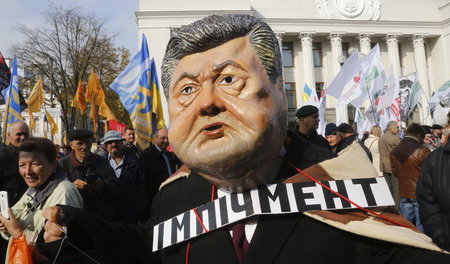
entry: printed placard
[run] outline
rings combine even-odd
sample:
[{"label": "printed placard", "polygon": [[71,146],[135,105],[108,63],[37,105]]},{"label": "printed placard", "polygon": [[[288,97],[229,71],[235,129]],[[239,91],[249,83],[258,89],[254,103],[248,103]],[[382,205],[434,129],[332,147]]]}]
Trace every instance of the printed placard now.
[{"label": "printed placard", "polygon": [[[300,183],[276,184],[263,185],[242,193],[231,193],[183,213],[154,226],[153,241],[153,252],[211,231],[255,215],[296,213],[305,211],[324,210],[353,209],[357,207],[338,196],[315,182],[304,182]],[[386,181],[383,177],[346,180],[326,181],[320,182],[362,207],[368,208],[373,207],[393,206],[395,204]]]}]

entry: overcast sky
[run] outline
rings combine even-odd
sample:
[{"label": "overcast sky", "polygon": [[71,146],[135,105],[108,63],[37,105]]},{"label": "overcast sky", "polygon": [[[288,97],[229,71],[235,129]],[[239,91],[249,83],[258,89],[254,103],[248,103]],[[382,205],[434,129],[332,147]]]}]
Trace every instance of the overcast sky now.
[{"label": "overcast sky", "polygon": [[108,33],[113,34],[117,34],[115,41],[117,46],[124,46],[128,48],[132,57],[138,50],[138,40],[137,27],[134,12],[138,10],[138,0],[38,0],[0,0],[0,52],[6,57],[14,57],[9,51],[11,44],[22,41],[22,36],[14,30],[15,26],[20,23],[30,26],[40,26],[44,25],[44,18],[42,14],[48,7],[49,3],[53,3],[65,7],[80,7],[86,12],[92,13],[99,18],[105,20],[105,26]]}]

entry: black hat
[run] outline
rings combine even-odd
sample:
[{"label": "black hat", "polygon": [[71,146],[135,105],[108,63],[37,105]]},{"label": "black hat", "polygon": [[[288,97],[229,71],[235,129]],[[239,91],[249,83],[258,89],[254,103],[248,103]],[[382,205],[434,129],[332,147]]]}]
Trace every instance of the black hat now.
[{"label": "black hat", "polygon": [[350,125],[346,123],[344,123],[340,124],[337,128],[337,132],[346,133],[354,133],[354,131],[351,125]]},{"label": "black hat", "polygon": [[336,124],[332,123],[330,123],[326,125],[325,130],[325,136],[334,135],[336,135],[337,129],[337,128]]},{"label": "black hat", "polygon": [[92,131],[85,129],[78,129],[74,130],[70,133],[69,138],[70,141],[77,140],[85,139],[88,138],[92,139],[94,134]]},{"label": "black hat", "polygon": [[318,113],[318,108],[312,105],[305,105],[298,109],[296,113],[296,117],[304,117],[309,116],[313,114]]},{"label": "black hat", "polygon": [[443,127],[437,124],[435,124],[430,128],[434,130],[435,129],[443,129]]}]

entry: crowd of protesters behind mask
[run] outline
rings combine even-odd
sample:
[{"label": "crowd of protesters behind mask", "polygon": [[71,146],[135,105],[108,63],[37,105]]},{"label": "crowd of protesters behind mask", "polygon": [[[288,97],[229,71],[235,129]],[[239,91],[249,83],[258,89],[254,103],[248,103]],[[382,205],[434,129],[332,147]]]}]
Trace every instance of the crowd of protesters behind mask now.
[{"label": "crowd of protesters behind mask", "polygon": [[[435,124],[430,126],[413,123],[405,128],[406,134],[402,136],[401,129],[397,121],[391,121],[383,128],[377,125],[373,126],[369,131],[364,131],[360,141],[352,126],[345,123],[340,124],[328,123],[323,132],[323,137],[329,144],[325,146],[316,131],[319,122],[318,109],[313,106],[303,106],[297,112],[297,124],[294,132],[288,132],[287,142],[291,144],[293,135],[297,135],[304,140],[323,149],[329,149],[338,155],[355,143],[366,152],[379,176],[384,176],[387,182],[395,203],[395,208],[408,220],[420,230],[430,236],[436,244],[445,249],[450,251],[450,181],[448,176],[450,171],[450,144],[447,144],[450,134],[450,111],[448,115],[448,123],[443,125]],[[289,153],[288,158],[293,162],[301,163],[298,159],[304,159],[298,147],[295,153],[300,153],[296,155]],[[354,151],[355,147],[350,150]]]},{"label": "crowd of protesters behind mask", "polygon": [[168,148],[167,130],[163,129],[158,130],[155,145],[148,148],[144,156],[135,141],[134,129],[127,127],[123,136],[115,130],[108,131],[98,144],[99,151],[90,152],[95,133],[86,129],[75,129],[69,135],[70,145],[59,146],[44,138],[29,138],[29,129],[25,122],[17,121],[9,127],[7,134],[10,144],[0,151],[0,189],[8,192],[9,204],[11,208],[9,220],[0,216],[0,233],[6,240],[0,239],[0,258],[8,258],[8,241],[24,235],[28,244],[35,242],[44,225],[44,219],[41,213],[44,208],[58,204],[78,207],[109,220],[118,221],[130,224],[135,224],[148,219],[151,201],[158,190],[160,184],[177,171],[182,164]]},{"label": "crowd of protesters behind mask", "polygon": [[[450,170],[450,144],[447,144],[450,134],[450,111],[447,124],[440,125],[436,124],[429,126],[412,123],[405,129],[406,135],[400,138],[400,128],[398,123],[394,121],[389,122],[385,128],[373,125],[364,142],[365,147],[370,151],[373,159],[373,164],[379,175],[385,177],[393,196],[396,207],[405,218],[415,225],[420,230],[432,238],[435,243],[446,250],[450,250],[450,182],[448,178]],[[353,137],[352,128],[349,124],[342,124],[338,127],[334,124],[327,124],[325,131],[325,136],[331,147],[336,146],[336,154],[353,142],[358,140]]]}]

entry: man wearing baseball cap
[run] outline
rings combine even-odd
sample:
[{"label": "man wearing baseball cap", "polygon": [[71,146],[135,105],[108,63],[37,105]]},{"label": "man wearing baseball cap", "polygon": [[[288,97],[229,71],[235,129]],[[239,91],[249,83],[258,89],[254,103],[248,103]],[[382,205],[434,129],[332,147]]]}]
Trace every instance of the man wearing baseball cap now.
[{"label": "man wearing baseball cap", "polygon": [[320,121],[317,107],[310,105],[305,105],[298,109],[296,113],[297,121],[297,127],[296,131],[299,136],[311,143],[318,146],[331,150],[330,146],[327,140],[321,136],[317,134],[316,130]]},{"label": "man wearing baseball cap", "polygon": [[123,141],[125,140],[117,130],[110,130],[104,135],[102,143],[108,152],[107,159],[122,187],[122,191],[117,202],[118,207],[122,210],[121,214],[117,215],[117,219],[123,222],[131,224],[136,224],[144,203],[144,175],[136,155],[130,151],[125,151]]},{"label": "man wearing baseball cap", "polygon": [[120,185],[109,164],[104,158],[91,152],[91,148],[93,139],[93,132],[86,129],[76,129],[71,132],[69,136],[70,144],[72,151],[70,155],[66,156],[59,161],[60,165],[65,169],[68,178],[82,195],[83,201],[83,209],[111,220],[115,220],[115,199],[120,190]]}]

